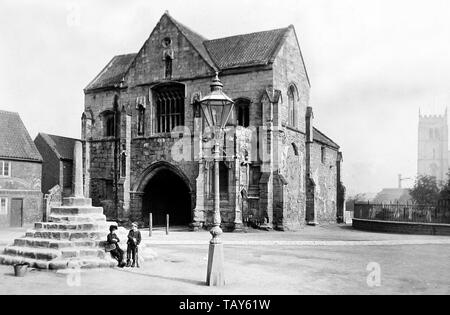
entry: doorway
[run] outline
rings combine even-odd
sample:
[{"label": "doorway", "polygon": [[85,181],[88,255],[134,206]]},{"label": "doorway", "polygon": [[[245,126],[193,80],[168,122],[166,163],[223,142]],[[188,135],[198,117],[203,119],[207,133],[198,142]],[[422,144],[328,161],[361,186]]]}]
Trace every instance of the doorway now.
[{"label": "doorway", "polygon": [[10,225],[12,227],[22,227],[23,225],[23,199],[13,199],[12,198],[11,203]]},{"label": "doorway", "polygon": [[166,226],[166,215],[169,214],[169,222],[171,226],[188,226],[192,221],[191,195],[188,187],[181,177],[169,169],[161,169],[155,173],[148,183],[144,191],[142,215],[145,226],[149,226],[149,214],[152,212],[153,226]]}]

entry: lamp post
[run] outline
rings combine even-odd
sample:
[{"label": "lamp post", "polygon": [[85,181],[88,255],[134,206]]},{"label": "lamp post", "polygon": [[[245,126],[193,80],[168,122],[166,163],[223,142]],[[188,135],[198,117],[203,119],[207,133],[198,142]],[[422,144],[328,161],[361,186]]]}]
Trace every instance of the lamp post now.
[{"label": "lamp post", "polygon": [[206,281],[208,286],[223,286],[225,283],[224,277],[223,250],[223,245],[219,237],[223,232],[220,226],[221,222],[220,205],[219,170],[220,150],[220,142],[224,132],[224,129],[234,107],[234,102],[222,91],[223,85],[219,79],[217,71],[216,75],[211,84],[211,92],[200,100],[200,105],[206,121],[207,125],[213,129],[214,133],[214,148],[213,152],[214,166],[214,209],[213,226],[210,231],[212,238],[210,242],[208,258],[207,280]]}]

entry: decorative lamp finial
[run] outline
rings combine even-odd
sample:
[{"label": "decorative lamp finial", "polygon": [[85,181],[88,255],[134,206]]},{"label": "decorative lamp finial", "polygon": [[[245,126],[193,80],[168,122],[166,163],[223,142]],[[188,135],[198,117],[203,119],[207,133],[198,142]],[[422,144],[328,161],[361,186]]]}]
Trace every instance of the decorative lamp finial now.
[{"label": "decorative lamp finial", "polygon": [[221,91],[223,87],[223,85],[219,78],[219,72],[216,71],[215,74],[215,76],[210,86],[211,87],[211,91]]}]

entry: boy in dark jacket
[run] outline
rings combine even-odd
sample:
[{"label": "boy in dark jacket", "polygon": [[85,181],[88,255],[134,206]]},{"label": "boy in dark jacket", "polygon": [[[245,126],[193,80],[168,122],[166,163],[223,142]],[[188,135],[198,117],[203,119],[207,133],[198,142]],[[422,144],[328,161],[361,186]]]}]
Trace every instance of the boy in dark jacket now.
[{"label": "boy in dark jacket", "polygon": [[107,249],[110,253],[112,257],[118,261],[118,267],[124,268],[125,264],[123,261],[124,257],[124,251],[120,248],[119,244],[120,240],[115,232],[118,229],[117,226],[111,225],[109,231],[110,229],[110,232],[107,237]]},{"label": "boy in dark jacket", "polygon": [[[141,234],[139,230],[138,229],[138,225],[135,221],[133,224],[132,222],[132,228],[129,233],[128,235],[127,248],[127,267],[132,267],[132,268],[136,267],[139,268],[138,255],[138,246],[140,245],[141,241]],[[133,259],[133,263],[131,265],[131,258]]]}]

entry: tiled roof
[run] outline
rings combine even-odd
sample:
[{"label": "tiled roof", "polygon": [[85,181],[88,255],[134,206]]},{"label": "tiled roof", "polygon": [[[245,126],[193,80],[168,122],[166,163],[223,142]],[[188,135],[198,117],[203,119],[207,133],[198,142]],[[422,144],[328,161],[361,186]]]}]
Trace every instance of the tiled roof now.
[{"label": "tiled roof", "polygon": [[204,42],[204,44],[210,55],[220,70],[242,67],[268,64],[273,58],[281,44],[289,28],[282,28],[284,29],[279,29],[254,33],[217,39]]},{"label": "tiled roof", "polygon": [[64,137],[42,133],[39,134],[54,151],[60,159],[73,160],[73,155],[75,142],[80,140]]},{"label": "tiled roof", "polygon": [[317,129],[315,128],[313,128],[313,140],[320,143],[328,146],[338,150],[340,149],[340,146],[333,141],[324,134]]},{"label": "tiled roof", "polygon": [[[209,40],[182,24],[166,13],[166,15],[170,20],[189,41],[199,54],[212,69],[216,71],[250,66],[265,65],[272,62],[283,42],[290,27],[229,37]],[[102,88],[109,88],[121,83],[137,54],[129,54],[123,55],[115,56],[93,81],[87,86],[85,90],[90,90]]]},{"label": "tiled roof", "polygon": [[91,90],[95,89],[112,87],[120,84],[137,54],[133,53],[134,54],[119,55],[114,57],[108,64],[100,73],[86,88],[86,90]]},{"label": "tiled roof", "polygon": [[9,112],[0,110],[0,159],[5,158],[36,161],[42,161],[42,158],[24,125],[18,113]]}]

